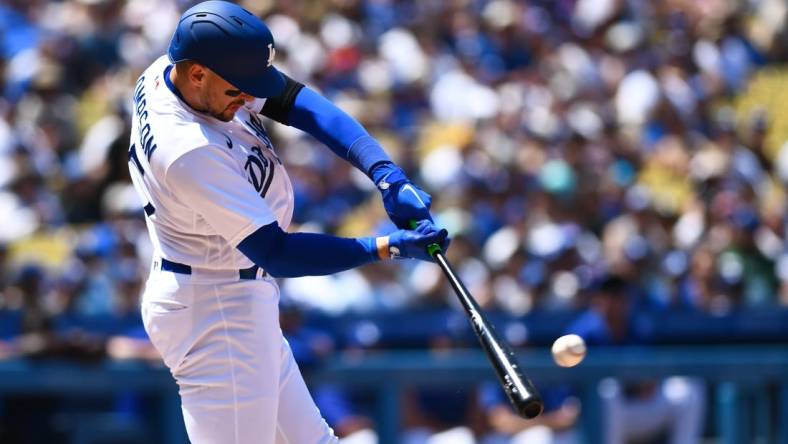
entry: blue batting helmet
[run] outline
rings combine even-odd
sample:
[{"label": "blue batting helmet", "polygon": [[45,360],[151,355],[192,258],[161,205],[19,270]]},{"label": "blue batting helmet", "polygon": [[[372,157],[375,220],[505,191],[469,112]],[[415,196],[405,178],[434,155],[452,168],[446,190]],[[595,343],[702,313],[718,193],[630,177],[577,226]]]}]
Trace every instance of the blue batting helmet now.
[{"label": "blue batting helmet", "polygon": [[174,63],[189,60],[205,65],[241,91],[259,98],[274,97],[281,93],[285,84],[284,76],[272,65],[275,52],[274,40],[269,28],[255,15],[241,7],[229,2],[212,0],[197,4],[183,13],[169,45],[168,54],[170,61]]}]

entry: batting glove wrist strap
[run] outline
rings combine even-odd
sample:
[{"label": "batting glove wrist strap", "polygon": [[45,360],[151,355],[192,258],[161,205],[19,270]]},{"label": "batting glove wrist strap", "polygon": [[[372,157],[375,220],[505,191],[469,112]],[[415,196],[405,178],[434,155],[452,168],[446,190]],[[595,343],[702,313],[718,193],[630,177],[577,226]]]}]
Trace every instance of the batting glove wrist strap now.
[{"label": "batting glove wrist strap", "polygon": [[374,168],[372,174],[373,179],[382,196],[384,207],[391,220],[399,229],[408,229],[410,220],[422,220],[433,221],[430,214],[431,196],[412,183],[401,169],[392,163],[383,163]]},{"label": "batting glove wrist strap", "polygon": [[391,161],[387,160],[388,161],[380,161],[374,164],[369,171],[368,174],[377,187],[383,179],[388,177],[393,173],[397,172],[402,175],[402,180],[407,180],[407,178],[400,168]]}]

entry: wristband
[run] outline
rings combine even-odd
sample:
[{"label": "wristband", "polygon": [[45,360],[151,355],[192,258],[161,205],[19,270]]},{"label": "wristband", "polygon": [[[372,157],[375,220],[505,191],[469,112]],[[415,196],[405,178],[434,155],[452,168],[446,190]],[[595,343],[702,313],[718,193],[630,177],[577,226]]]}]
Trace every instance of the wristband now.
[{"label": "wristband", "polygon": [[382,236],[375,238],[377,255],[380,260],[385,260],[390,258],[389,251],[389,236]]}]

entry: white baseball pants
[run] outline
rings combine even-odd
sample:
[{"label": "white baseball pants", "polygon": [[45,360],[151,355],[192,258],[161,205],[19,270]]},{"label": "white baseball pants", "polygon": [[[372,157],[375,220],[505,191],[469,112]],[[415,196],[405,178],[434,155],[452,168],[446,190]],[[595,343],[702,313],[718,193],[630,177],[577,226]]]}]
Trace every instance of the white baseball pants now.
[{"label": "white baseball pants", "polygon": [[338,442],[333,432],[322,417],[309,393],[288,345],[281,333],[278,316],[279,289],[274,279],[258,277],[254,280],[240,280],[235,272],[200,272],[196,269],[189,275],[154,269],[147,282],[142,304],[142,316],[146,331],[178,384],[186,430],[192,444],[325,444]]}]

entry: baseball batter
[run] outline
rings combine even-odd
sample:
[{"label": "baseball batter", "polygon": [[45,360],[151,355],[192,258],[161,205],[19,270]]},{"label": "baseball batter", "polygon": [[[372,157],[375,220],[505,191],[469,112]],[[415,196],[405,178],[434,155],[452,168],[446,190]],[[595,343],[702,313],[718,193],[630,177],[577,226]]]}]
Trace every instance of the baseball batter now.
[{"label": "baseball batter", "polygon": [[[430,260],[425,247],[433,242],[448,247],[447,232],[436,228],[429,214],[430,197],[410,182],[363,127],[317,93],[280,73],[275,67],[275,44],[269,29],[257,17],[233,3],[208,0],[183,13],[167,53],[148,67],[136,82],[129,164],[134,186],[144,201],[144,211],[155,255],[141,304],[145,328],[178,384],[187,432],[193,444],[331,443],[338,441],[313,403],[278,324],[279,289],[274,278],[329,274],[383,259],[397,257]],[[350,239],[318,234],[286,232],[293,212],[293,187],[261,121],[261,115],[306,131],[368,175],[380,189],[386,211],[400,230],[383,237]],[[416,230],[406,230],[410,220],[420,221]]]}]

